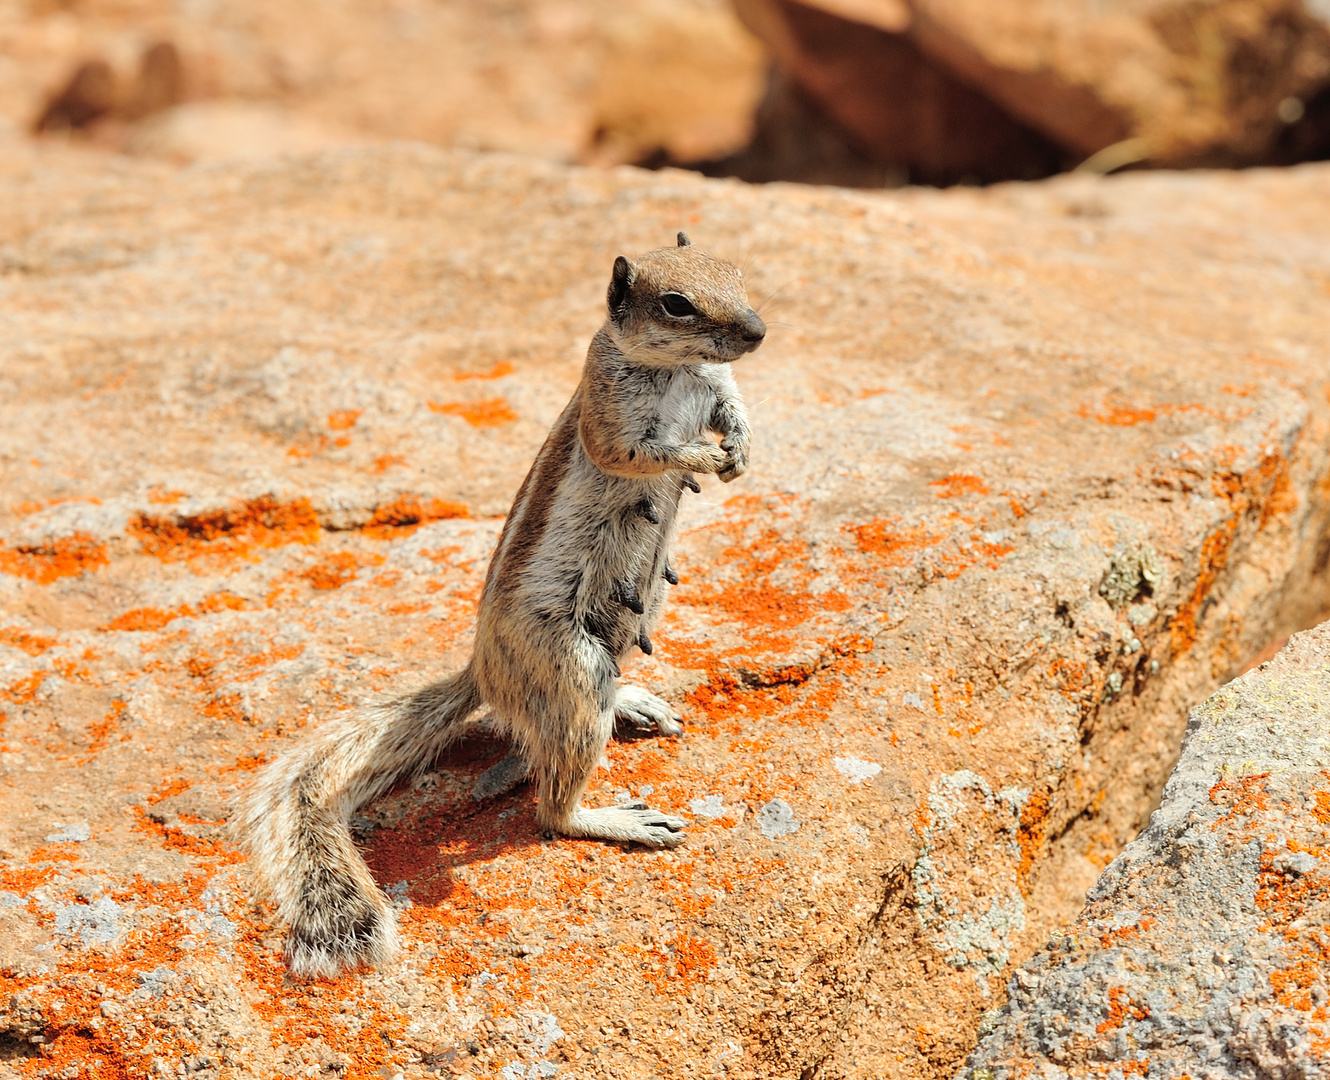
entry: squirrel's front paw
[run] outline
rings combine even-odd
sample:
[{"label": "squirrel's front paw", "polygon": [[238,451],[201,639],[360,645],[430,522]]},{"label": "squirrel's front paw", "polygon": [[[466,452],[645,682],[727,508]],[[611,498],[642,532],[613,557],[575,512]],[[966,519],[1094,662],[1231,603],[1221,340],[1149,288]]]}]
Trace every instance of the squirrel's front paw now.
[{"label": "squirrel's front paw", "polygon": [[730,436],[721,441],[720,447],[726,456],[725,464],[717,473],[718,478],[723,482],[728,483],[741,476],[747,471],[749,462],[749,445],[747,439],[736,436]]},{"label": "squirrel's front paw", "polygon": [[708,441],[692,444],[689,448],[692,461],[688,466],[691,471],[718,474],[731,465],[731,456],[720,447]]}]

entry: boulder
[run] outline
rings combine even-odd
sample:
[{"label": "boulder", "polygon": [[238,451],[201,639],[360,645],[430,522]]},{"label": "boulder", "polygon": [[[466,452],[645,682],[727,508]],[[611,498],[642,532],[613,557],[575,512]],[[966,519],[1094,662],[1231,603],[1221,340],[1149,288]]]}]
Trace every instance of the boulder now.
[{"label": "boulder", "polygon": [[968,1080],[997,1080],[1004,1077],[1190,1076],[1195,1077],[1312,1077],[1324,1073],[1325,1005],[1330,999],[1330,968],[1323,944],[1330,924],[1330,883],[1324,862],[1330,836],[1330,623],[1294,637],[1275,658],[1224,687],[1191,713],[1182,752],[1148,828],[1109,865],[1091,892],[1086,909],[1013,976],[1008,1004],[984,1021],[987,1033],[961,1073]]},{"label": "boulder", "polygon": [[1323,6],[1296,0],[1196,4],[1159,0],[1143,4],[1043,2],[997,4],[971,0],[735,0],[736,8],[785,69],[875,158],[908,167],[926,181],[937,160],[968,160],[975,179],[1046,172],[1050,146],[1074,162],[1114,149],[1091,164],[1101,171],[1140,161],[1162,166],[1243,165],[1323,157],[1330,149],[1330,21]]},{"label": "boulder", "polygon": [[[229,0],[225,4],[140,0],[131,6],[102,0],[77,4],[9,4],[0,9],[0,126],[74,133],[79,141],[118,150],[211,160],[234,148],[249,155],[288,135],[287,150],[344,142],[348,133],[365,140],[397,138],[614,164],[655,155],[690,160],[724,155],[746,143],[766,64],[765,54],[723,0],[627,0],[518,0],[499,11],[487,0],[460,0],[446,4],[410,0],[331,7],[316,0]],[[191,106],[162,120],[152,116],[183,103]]]},{"label": "boulder", "polygon": [[[1016,966],[1080,911],[1085,891],[1146,820],[1177,753],[1188,709],[1272,639],[1327,612],[1329,169],[1090,178],[977,191],[870,193],[743,185],[672,172],[586,170],[501,155],[395,146],[183,167],[16,144],[0,161],[0,786],[0,1046],[30,1075],[644,1077],[952,1077]],[[320,983],[287,978],[271,912],[254,904],[227,818],[258,765],[355,701],[416,686],[463,663],[486,562],[514,490],[577,380],[614,256],[666,244],[684,227],[699,247],[741,262],[772,334],[736,371],[755,424],[753,470],[732,487],[709,481],[684,504],[676,588],[654,652],[624,674],[673,701],[687,722],[683,740],[616,740],[587,795],[594,806],[641,798],[690,820],[687,846],[662,853],[540,836],[529,787],[478,804],[471,786],[506,750],[480,731],[419,779],[360,810],[354,825],[377,879],[400,906],[406,949],[397,963]]]}]

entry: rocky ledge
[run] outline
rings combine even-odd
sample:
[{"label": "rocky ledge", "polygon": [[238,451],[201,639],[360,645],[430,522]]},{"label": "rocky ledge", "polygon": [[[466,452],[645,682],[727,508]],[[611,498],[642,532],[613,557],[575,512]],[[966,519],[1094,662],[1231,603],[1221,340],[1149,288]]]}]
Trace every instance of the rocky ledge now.
[{"label": "rocky ledge", "polygon": [[[1060,180],[984,191],[864,193],[718,183],[683,174],[577,170],[517,158],[394,147],[182,169],[17,147],[0,160],[0,747],[0,1076],[220,1076],[953,1077],[1016,965],[1079,912],[1087,888],[1144,822],[1177,754],[1188,709],[1273,638],[1320,620],[1327,605],[1327,321],[1330,311],[1330,169]],[[395,966],[307,984],[284,975],[278,929],[252,900],[226,818],[255,767],[320,720],[371,694],[408,688],[463,661],[485,563],[514,490],[577,378],[614,256],[665,244],[683,227],[700,247],[742,262],[773,333],[736,371],[755,426],[753,470],[732,488],[710,482],[684,506],[677,589],[652,655],[626,674],[678,704],[686,738],[616,741],[588,797],[598,806],[639,797],[691,819],[688,846],[665,854],[539,836],[529,788],[477,805],[470,785],[505,749],[479,736],[355,822],[374,872],[401,907],[407,948]]]},{"label": "rocky ledge", "polygon": [[985,1020],[986,1034],[962,1075],[967,1080],[1000,1080],[1007,1077],[1192,1077],[1196,1080],[1323,1077],[1330,1040],[1330,953],[1330,883],[1325,863],[1330,831],[1330,623],[1294,637],[1276,658],[1233,682],[1192,711],[1181,757],[1148,828],[1106,869],[1079,918],[1013,976],[1009,1004]]}]

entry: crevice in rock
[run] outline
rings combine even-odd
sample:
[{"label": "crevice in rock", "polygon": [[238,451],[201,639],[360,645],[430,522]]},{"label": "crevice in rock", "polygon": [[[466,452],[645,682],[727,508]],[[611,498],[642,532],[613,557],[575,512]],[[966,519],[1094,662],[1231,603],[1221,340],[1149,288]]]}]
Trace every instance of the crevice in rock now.
[{"label": "crevice in rock", "polygon": [[16,1062],[29,1060],[40,1056],[40,1045],[32,1043],[30,1035],[12,1031],[0,1032],[0,1062]]},{"label": "crevice in rock", "polygon": [[[1268,451],[1241,471],[1219,461],[1186,476],[1177,494],[1214,493],[1227,516],[1213,520],[1210,533],[1190,548],[1196,562],[1164,580],[1153,554],[1137,559],[1149,573],[1117,575],[1127,582],[1113,607],[1123,626],[1148,586],[1150,607],[1159,609],[1147,625],[1130,624],[1140,640],[1130,656],[1095,647],[1092,627],[1080,633],[1096,664],[1091,693],[1068,696],[1080,713],[1082,755],[1048,775],[1053,786],[1029,829],[1022,814],[1020,847],[1031,865],[1020,877],[1025,929],[1010,939],[1009,974],[1042,945],[1053,930],[1075,918],[1102,870],[1148,822],[1180,752],[1188,711],[1290,634],[1330,618],[1330,510],[1317,495],[1330,483],[1330,451],[1318,405],[1309,400],[1310,412],[1282,452]],[[850,1000],[836,1009],[840,1042],[818,1061],[823,1077],[851,1075],[856,1043],[872,1039],[901,1053],[916,1052],[928,1062],[927,1077],[950,1077],[971,1047],[981,1013],[1002,1004],[1002,994],[981,1002],[979,991],[971,995],[973,1014],[934,1015],[927,1007],[930,983],[954,1002],[964,996],[934,941],[936,931],[916,926],[916,897],[904,862],[897,869],[907,887],[886,889],[853,962],[845,961],[842,986]],[[1099,588],[1106,601],[1115,579],[1111,571]],[[1066,626],[1066,616],[1054,602],[1053,616]]]}]

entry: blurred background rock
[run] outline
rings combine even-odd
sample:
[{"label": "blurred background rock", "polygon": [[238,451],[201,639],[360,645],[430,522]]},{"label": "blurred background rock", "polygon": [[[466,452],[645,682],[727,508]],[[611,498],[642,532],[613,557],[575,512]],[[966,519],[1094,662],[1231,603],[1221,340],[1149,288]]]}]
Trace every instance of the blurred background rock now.
[{"label": "blurred background rock", "polygon": [[680,166],[747,179],[881,186],[1031,180],[1063,170],[1284,164],[1330,157],[1330,0],[803,0],[433,0],[0,0],[0,138],[64,139],[96,149],[188,161],[394,138],[508,151],[592,165]]}]

